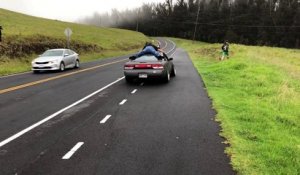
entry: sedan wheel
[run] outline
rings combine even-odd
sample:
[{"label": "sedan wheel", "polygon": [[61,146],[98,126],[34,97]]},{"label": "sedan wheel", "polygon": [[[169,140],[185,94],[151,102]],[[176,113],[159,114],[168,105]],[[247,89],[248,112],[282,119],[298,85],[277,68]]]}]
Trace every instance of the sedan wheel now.
[{"label": "sedan wheel", "polygon": [[64,71],[65,69],[65,67],[64,63],[61,63],[60,66],[60,71]]},{"label": "sedan wheel", "polygon": [[167,71],[167,75],[163,78],[163,82],[166,83],[168,83],[170,80],[170,75],[169,71]]},{"label": "sedan wheel", "polygon": [[133,83],[133,78],[128,77],[126,76],[125,78],[126,82],[130,84],[131,83]]},{"label": "sedan wheel", "polygon": [[174,77],[176,76],[176,70],[173,66],[171,73],[171,76]]},{"label": "sedan wheel", "polygon": [[75,68],[79,68],[80,66],[79,60],[76,60],[75,67]]}]

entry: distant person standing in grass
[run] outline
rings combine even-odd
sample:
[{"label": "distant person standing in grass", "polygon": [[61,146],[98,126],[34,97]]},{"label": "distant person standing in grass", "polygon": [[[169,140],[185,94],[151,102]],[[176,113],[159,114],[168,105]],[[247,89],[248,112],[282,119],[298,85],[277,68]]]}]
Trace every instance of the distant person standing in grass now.
[{"label": "distant person standing in grass", "polygon": [[225,57],[225,55],[228,60],[229,58],[229,45],[228,41],[225,41],[221,48],[222,50],[222,55],[220,59],[220,60],[224,60]]}]

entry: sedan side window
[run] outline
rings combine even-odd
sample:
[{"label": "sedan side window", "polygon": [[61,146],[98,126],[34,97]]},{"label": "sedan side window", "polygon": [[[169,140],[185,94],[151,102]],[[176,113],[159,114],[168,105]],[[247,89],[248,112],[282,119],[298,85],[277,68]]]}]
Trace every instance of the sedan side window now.
[{"label": "sedan side window", "polygon": [[71,50],[66,50],[66,52],[68,55],[72,55],[73,54],[69,51]]},{"label": "sedan side window", "polygon": [[71,50],[68,50],[70,55],[73,55],[75,53]]}]

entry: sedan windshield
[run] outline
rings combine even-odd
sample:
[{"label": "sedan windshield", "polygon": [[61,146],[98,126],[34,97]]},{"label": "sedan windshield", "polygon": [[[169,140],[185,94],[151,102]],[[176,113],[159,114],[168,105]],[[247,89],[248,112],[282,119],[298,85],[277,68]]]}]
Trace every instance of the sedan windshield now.
[{"label": "sedan windshield", "polygon": [[58,56],[62,56],[63,54],[63,50],[49,50],[45,52],[40,56],[45,57]]},{"label": "sedan windshield", "polygon": [[142,62],[155,62],[159,60],[154,56],[152,55],[144,55],[142,56],[137,58],[133,61]]}]

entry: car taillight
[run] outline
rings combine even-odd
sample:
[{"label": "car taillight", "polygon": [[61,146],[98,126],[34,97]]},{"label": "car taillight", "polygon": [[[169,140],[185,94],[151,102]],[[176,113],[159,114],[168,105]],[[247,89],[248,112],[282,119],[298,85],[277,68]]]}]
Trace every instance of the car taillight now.
[{"label": "car taillight", "polygon": [[150,68],[151,70],[152,66],[151,64],[135,64],[135,68],[140,69],[149,69]]},{"label": "car taillight", "polygon": [[125,65],[124,68],[125,70],[129,70],[134,69],[134,65]]},{"label": "car taillight", "polygon": [[164,68],[162,64],[152,64],[152,68],[155,69],[163,69]]}]

